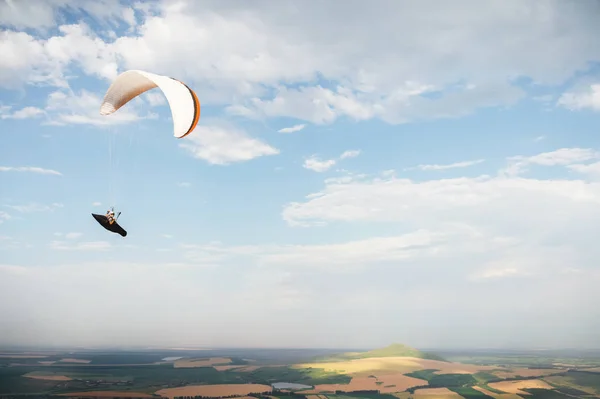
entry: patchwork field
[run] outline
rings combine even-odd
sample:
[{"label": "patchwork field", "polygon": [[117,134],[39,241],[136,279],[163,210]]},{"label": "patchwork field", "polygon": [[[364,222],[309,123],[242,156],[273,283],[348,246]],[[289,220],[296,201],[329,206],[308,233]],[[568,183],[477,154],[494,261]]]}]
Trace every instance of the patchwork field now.
[{"label": "patchwork field", "polygon": [[462,399],[463,397],[457,393],[452,391],[447,388],[428,388],[424,389],[419,389],[413,394],[406,392],[394,394],[398,399],[407,399],[411,398],[418,399],[422,398],[425,399]]},{"label": "patchwork field", "polygon": [[[97,351],[57,353],[53,354],[0,352],[17,358],[0,358],[0,396],[18,396],[22,399],[37,399],[41,395],[46,399],[59,396],[117,398],[153,398],[236,397],[255,398],[302,399],[410,399],[423,398],[472,399],[583,399],[600,398],[600,374],[589,368],[584,372],[556,364],[600,364],[600,360],[590,356],[570,358],[563,353],[556,360],[546,354],[543,362],[529,354],[518,358],[501,353],[496,361],[488,354],[470,364],[448,359],[401,345],[365,352],[325,353],[321,350],[218,350],[192,351],[172,350],[150,351]],[[478,359],[478,353],[460,356]]]},{"label": "patchwork field", "polygon": [[563,372],[567,370],[566,368],[554,369],[537,369],[518,368],[508,371],[491,371],[492,374],[504,379],[508,378],[525,377],[537,377],[546,376]]},{"label": "patchwork field", "polygon": [[164,389],[157,391],[156,394],[163,397],[172,398],[184,396],[220,397],[234,395],[248,395],[254,393],[264,393],[272,391],[272,387],[268,385],[254,384],[218,384],[216,385],[193,385],[181,387]]},{"label": "patchwork field", "polygon": [[498,367],[473,365],[407,357],[380,357],[376,358],[357,359],[345,361],[301,364],[296,367],[303,368],[316,368],[348,374],[354,374],[369,373],[375,371],[385,372],[390,371],[406,373],[426,369],[435,369],[437,374],[473,374],[482,371],[498,370]]},{"label": "patchwork field", "polygon": [[400,373],[393,374],[380,374],[376,376],[360,377],[353,377],[349,384],[322,384],[316,385],[312,390],[302,390],[303,395],[312,393],[316,394],[337,391],[348,392],[370,390],[378,390],[382,393],[386,393],[401,392],[407,389],[415,386],[426,385],[428,381],[406,376]]},{"label": "patchwork field", "polygon": [[150,398],[154,396],[146,393],[126,391],[86,391],[84,392],[76,392],[61,394],[58,396],[81,397],[95,397],[118,398]]},{"label": "patchwork field", "polygon": [[532,380],[506,381],[498,382],[489,384],[490,387],[496,390],[502,391],[507,393],[511,393],[521,395],[528,395],[528,392],[522,390],[528,388],[547,389],[551,390],[554,388],[546,382],[538,379]]},{"label": "patchwork field", "polygon": [[556,387],[563,387],[580,391],[590,394],[600,396],[600,374],[581,372],[569,372],[562,376],[545,377],[543,380]]},{"label": "patchwork field", "polygon": [[474,389],[486,395],[496,399],[522,399],[520,395],[508,393],[496,393],[482,387],[478,386],[473,386],[473,390]]}]

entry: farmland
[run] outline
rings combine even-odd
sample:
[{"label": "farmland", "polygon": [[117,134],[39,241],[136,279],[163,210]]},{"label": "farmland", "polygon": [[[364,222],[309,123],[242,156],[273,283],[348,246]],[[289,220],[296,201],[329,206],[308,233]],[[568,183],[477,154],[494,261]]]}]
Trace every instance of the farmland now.
[{"label": "farmland", "polygon": [[382,349],[338,353],[323,350],[191,349],[175,349],[136,351],[83,351],[23,352],[3,350],[0,359],[0,397],[39,398],[91,397],[106,398],[163,398],[179,399],[223,397],[323,399],[396,398],[496,398],[500,399],[575,398],[600,398],[600,360],[593,354],[543,353],[541,358],[531,353],[460,353],[421,351],[402,345],[393,345]]}]

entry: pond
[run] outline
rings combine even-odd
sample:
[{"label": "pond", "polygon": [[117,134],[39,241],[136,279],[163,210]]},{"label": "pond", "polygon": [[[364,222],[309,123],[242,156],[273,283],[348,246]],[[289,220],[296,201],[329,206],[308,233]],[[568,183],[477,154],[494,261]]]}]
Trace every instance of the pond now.
[{"label": "pond", "polygon": [[313,388],[312,386],[301,384],[295,383],[281,382],[277,382],[272,384],[271,384],[273,388],[278,389],[287,389],[291,390],[298,389],[308,389]]},{"label": "pond", "polygon": [[164,361],[169,362],[178,360],[182,358],[183,357],[166,357],[161,360]]}]

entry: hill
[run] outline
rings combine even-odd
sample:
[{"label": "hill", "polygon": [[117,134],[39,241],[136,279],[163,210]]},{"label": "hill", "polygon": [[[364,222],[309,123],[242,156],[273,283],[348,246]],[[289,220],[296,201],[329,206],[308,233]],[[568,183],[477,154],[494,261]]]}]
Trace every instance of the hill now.
[{"label": "hill", "polygon": [[443,358],[435,354],[421,351],[411,347],[399,343],[395,343],[386,347],[363,352],[347,352],[317,359],[320,361],[328,361],[362,359],[380,357],[409,357],[432,360],[447,361]]}]

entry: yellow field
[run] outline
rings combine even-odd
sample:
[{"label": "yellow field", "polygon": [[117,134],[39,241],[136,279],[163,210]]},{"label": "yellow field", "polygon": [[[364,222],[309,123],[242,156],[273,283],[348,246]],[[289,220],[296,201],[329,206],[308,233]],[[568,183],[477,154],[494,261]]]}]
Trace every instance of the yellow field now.
[{"label": "yellow field", "polygon": [[68,381],[72,380],[72,378],[62,375],[48,374],[32,372],[24,375],[22,376],[25,377],[35,379],[45,380],[58,381]]},{"label": "yellow field", "polygon": [[183,387],[169,388],[160,390],[155,392],[157,394],[164,397],[173,398],[179,396],[197,396],[218,397],[234,395],[248,395],[252,393],[272,392],[272,387],[268,385],[254,384],[216,384],[214,385],[192,385]]},{"label": "yellow field", "polygon": [[81,397],[92,397],[115,398],[125,398],[123,397],[132,398],[151,398],[153,396],[145,393],[126,391],[88,391],[86,392],[76,392],[70,393],[58,394],[58,396]]},{"label": "yellow field", "polygon": [[200,359],[182,359],[174,361],[174,368],[187,368],[204,367],[208,367],[216,365],[222,365],[226,364],[231,363],[231,358],[216,357],[218,358]]},{"label": "yellow field", "polygon": [[483,393],[496,399],[522,399],[522,397],[515,394],[508,393],[502,394],[498,394],[490,391],[484,388],[477,386],[473,386],[474,389],[479,391]]},{"label": "yellow field", "polygon": [[372,358],[358,359],[336,362],[310,363],[298,365],[298,367],[307,368],[325,369],[327,371],[341,372],[348,374],[353,374],[377,371],[393,371],[407,373],[424,369],[439,369],[439,374],[456,373],[465,373],[472,374],[481,371],[487,371],[496,369],[498,367],[473,365],[415,358],[411,357],[380,357],[378,358]]},{"label": "yellow field", "polygon": [[522,380],[518,381],[506,381],[490,383],[488,384],[491,388],[499,390],[507,393],[511,393],[521,395],[530,395],[526,392],[520,390],[526,388],[531,388],[552,389],[554,388],[544,381],[540,380]]}]

